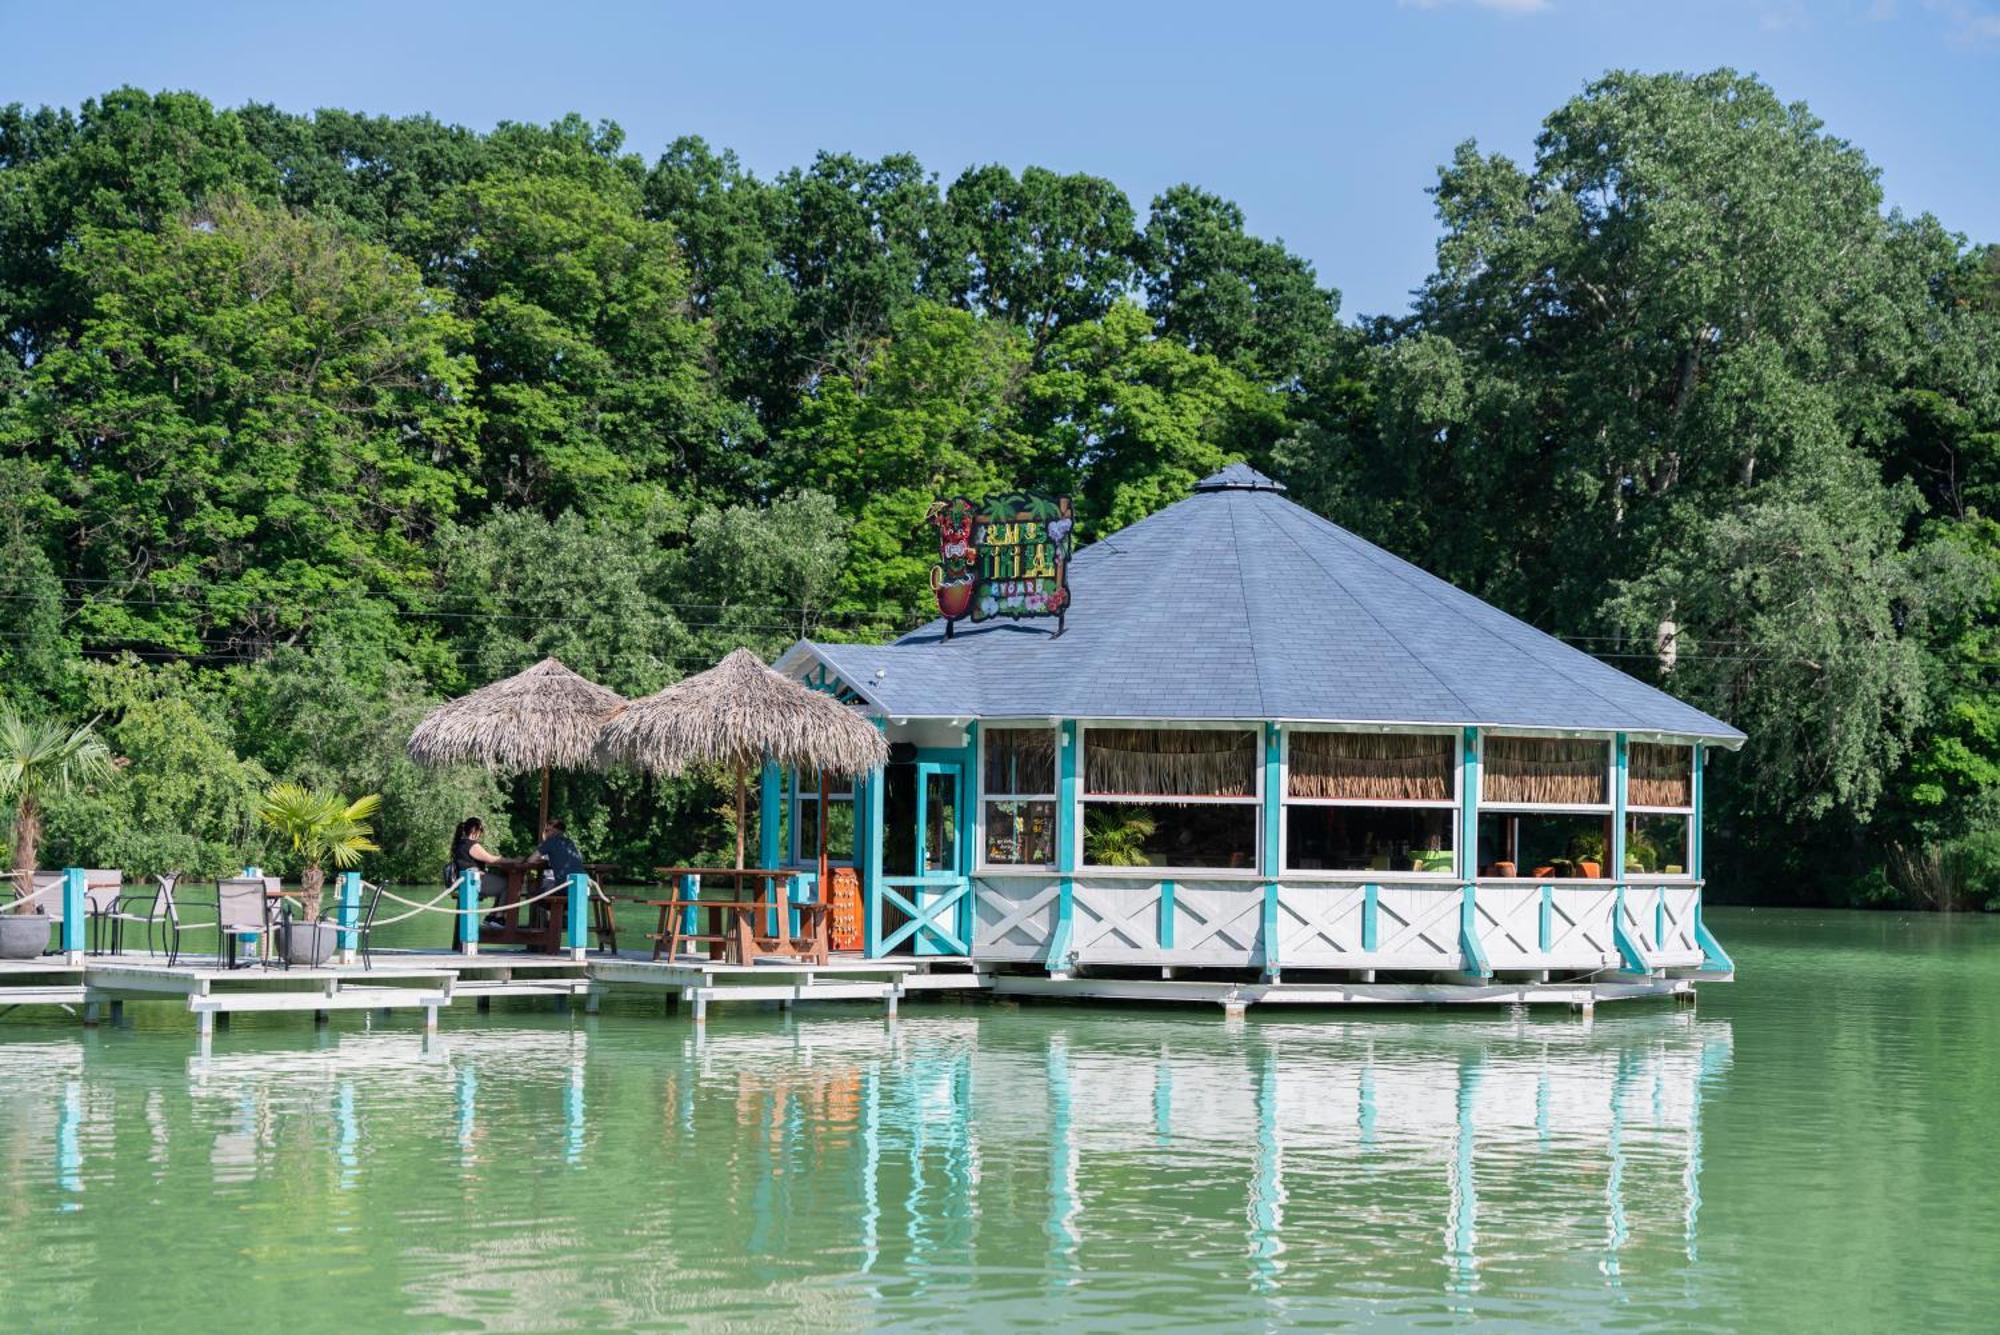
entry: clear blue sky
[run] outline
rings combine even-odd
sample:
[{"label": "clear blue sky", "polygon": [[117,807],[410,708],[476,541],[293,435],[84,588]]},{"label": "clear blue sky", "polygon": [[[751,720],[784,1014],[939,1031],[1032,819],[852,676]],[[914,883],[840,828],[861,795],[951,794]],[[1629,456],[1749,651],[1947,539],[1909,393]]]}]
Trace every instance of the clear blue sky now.
[{"label": "clear blue sky", "polygon": [[649,158],[678,133],[699,133],[767,176],[825,147],[872,155],[908,149],[948,181],[967,165],[989,161],[1093,172],[1116,180],[1141,208],[1160,188],[1188,179],[1239,201],[1255,232],[1282,237],[1343,292],[1347,315],[1400,311],[1429,268],[1436,229],[1425,189],[1460,139],[1525,158],[1541,117],[1607,67],[1700,70],[1726,64],[1758,74],[1866,150],[1881,170],[1889,202],[1982,240],[2000,239],[2000,0],[1419,0],[995,3],[740,4],[470,3],[101,3],[0,0],[0,101],[69,105],[119,84],[196,90],[225,106],[257,99],[300,111],[331,105],[381,113],[423,112],[484,129],[500,119],[548,121],[570,110],[623,125],[630,146]]}]

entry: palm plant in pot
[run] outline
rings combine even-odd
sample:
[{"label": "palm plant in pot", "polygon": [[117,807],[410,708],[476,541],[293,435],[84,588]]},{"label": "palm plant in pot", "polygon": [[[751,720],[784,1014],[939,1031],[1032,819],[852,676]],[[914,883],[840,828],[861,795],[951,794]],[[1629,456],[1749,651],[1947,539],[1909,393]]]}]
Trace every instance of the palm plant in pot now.
[{"label": "palm plant in pot", "polygon": [[1150,862],[1144,845],[1157,833],[1157,820],[1142,807],[1093,808],[1088,814],[1085,833],[1086,861],[1096,866],[1144,866]]},{"label": "palm plant in pot", "polygon": [[43,812],[48,801],[79,792],[109,777],[116,766],[111,750],[89,721],[74,727],[52,719],[32,720],[9,708],[0,708],[0,804],[13,804],[13,884],[15,901],[0,918],[0,958],[23,959],[38,957],[48,944],[49,916],[46,898],[32,903],[22,902],[31,894],[41,840]]},{"label": "palm plant in pot", "polygon": [[380,794],[369,794],[350,801],[339,795],[290,782],[273,786],[260,801],[258,820],[286,840],[301,864],[297,918],[285,940],[287,962],[315,966],[331,956],[338,927],[321,921],[326,863],[344,871],[358,865],[362,854],[379,851],[369,820],[380,808]]}]

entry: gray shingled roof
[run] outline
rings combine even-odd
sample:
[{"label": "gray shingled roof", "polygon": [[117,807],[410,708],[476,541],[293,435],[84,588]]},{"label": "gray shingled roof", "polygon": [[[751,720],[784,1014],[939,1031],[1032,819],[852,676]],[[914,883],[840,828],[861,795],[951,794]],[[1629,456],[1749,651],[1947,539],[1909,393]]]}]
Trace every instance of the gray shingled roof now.
[{"label": "gray shingled roof", "polygon": [[898,717],[1273,720],[1483,725],[1675,734],[1740,744],[1741,732],[1483,602],[1283,498],[1280,484],[1238,463],[1199,483],[1194,495],[1075,553],[1069,567],[1073,601],[1065,634],[1055,636],[1053,621],[963,623],[949,642],[937,621],[886,646],[800,642],[782,663],[795,667],[815,656],[886,714]]}]

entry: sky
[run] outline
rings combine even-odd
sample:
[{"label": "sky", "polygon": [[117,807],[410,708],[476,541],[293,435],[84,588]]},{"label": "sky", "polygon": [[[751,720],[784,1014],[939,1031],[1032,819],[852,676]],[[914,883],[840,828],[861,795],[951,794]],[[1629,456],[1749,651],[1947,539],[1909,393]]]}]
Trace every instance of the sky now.
[{"label": "sky", "polygon": [[483,0],[130,4],[0,0],[0,101],[70,106],[119,85],[197,91],[223,107],[258,100],[301,112],[328,105],[388,115],[424,112],[484,130],[500,120],[548,122],[570,111],[623,126],[629,148],[651,159],[677,135],[697,133],[766,177],[828,148],[870,156],[909,150],[947,183],[968,166],[992,162],[1092,173],[1116,181],[1140,208],[1165,187],[1188,180],[1238,202],[1253,233],[1281,238],[1342,294],[1345,315],[1400,313],[1432,266],[1437,229],[1427,190],[1460,141],[1528,160],[1541,119],[1606,69],[1699,70],[1725,65],[1760,75],[1787,101],[1805,101],[1833,133],[1862,147],[1881,171],[1887,202],[1984,242],[2000,237],[2000,0],[1339,0],[1065,3],[664,4]]}]

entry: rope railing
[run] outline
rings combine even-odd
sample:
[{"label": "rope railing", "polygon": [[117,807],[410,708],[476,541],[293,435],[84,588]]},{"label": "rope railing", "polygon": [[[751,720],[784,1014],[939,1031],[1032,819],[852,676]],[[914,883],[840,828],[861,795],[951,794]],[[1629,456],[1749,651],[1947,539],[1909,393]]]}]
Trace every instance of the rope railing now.
[{"label": "rope railing", "polygon": [[[0,906],[0,911],[11,910],[21,905],[33,902],[53,891],[60,891],[64,884],[58,880],[26,894],[16,894],[15,898]],[[21,873],[6,873],[2,879],[19,880]]]},{"label": "rope railing", "polygon": [[456,885],[449,887],[430,901],[422,902],[409,899],[382,887],[374,887],[382,897],[413,907],[407,912],[388,918],[377,918],[372,926],[379,927],[391,925],[407,920],[427,911],[452,916],[484,916],[495,912],[512,911],[537,903],[567,889],[567,883],[560,883],[535,895],[509,904],[496,906],[476,904],[470,907],[440,907],[443,900],[459,893]]}]

